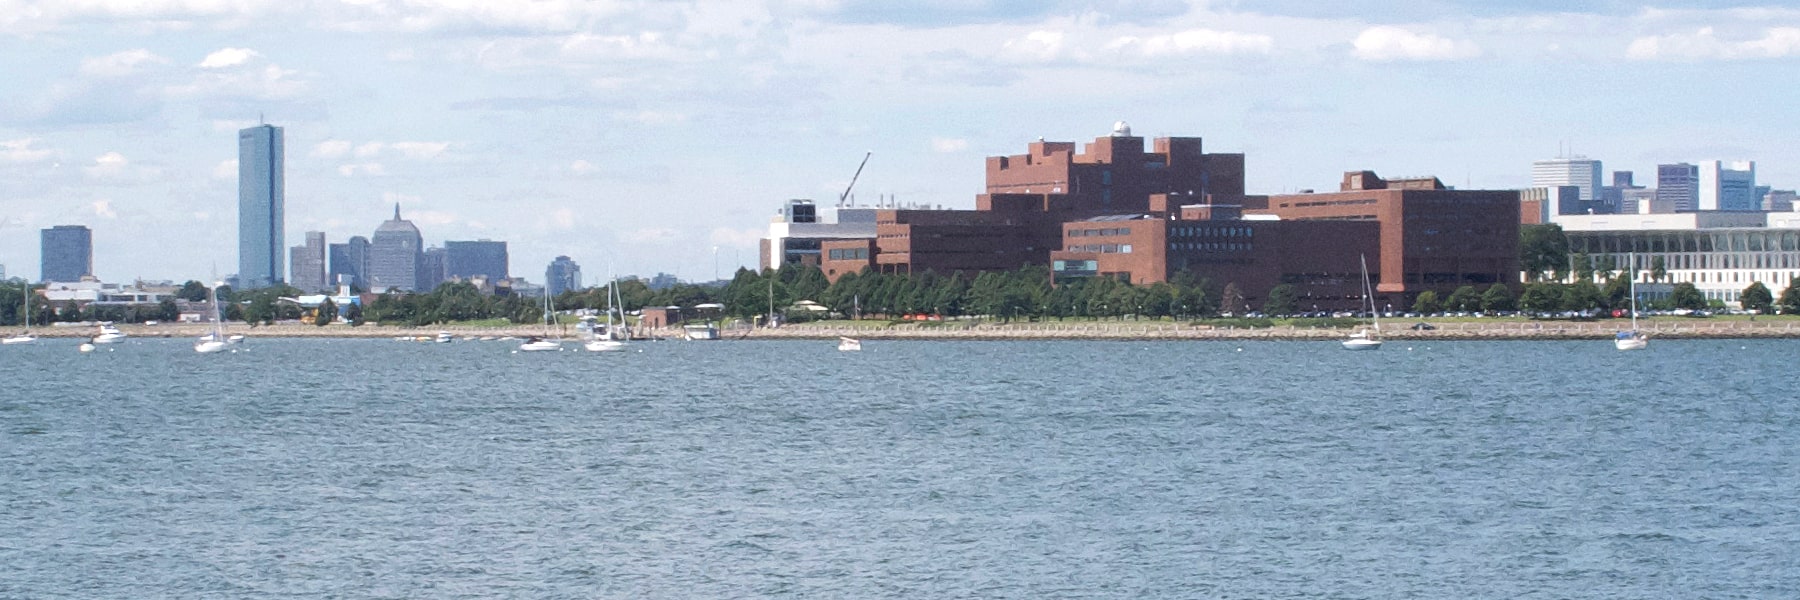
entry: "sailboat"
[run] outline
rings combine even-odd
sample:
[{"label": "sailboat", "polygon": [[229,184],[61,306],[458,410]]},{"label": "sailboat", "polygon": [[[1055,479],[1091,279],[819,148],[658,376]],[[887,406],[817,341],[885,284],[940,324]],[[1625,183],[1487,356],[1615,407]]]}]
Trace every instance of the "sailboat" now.
[{"label": "sailboat", "polygon": [[100,325],[99,334],[94,337],[91,341],[96,344],[108,344],[123,342],[128,336],[117,328],[114,324],[107,322]]},{"label": "sailboat", "polygon": [[9,345],[29,343],[36,341],[37,338],[31,335],[30,330],[30,320],[31,316],[30,305],[30,301],[32,293],[28,282],[23,285],[24,297],[24,331],[20,334],[8,337],[0,340],[0,344]]},{"label": "sailboat", "polygon": [[549,290],[544,289],[544,334],[540,336],[532,336],[519,346],[518,350],[522,352],[559,351],[562,349],[561,340],[551,339],[550,321],[555,314],[551,309]]},{"label": "sailboat", "polygon": [[607,302],[607,322],[603,336],[596,335],[590,330],[590,338],[583,344],[586,350],[592,352],[613,352],[624,351],[626,344],[624,339],[630,337],[623,334],[624,323],[621,315],[620,322],[615,324],[613,317],[614,310],[622,305],[622,298],[618,299],[617,280],[608,285]]},{"label": "sailboat", "polygon": [[204,354],[224,352],[227,348],[227,342],[222,330],[223,314],[220,310],[216,292],[217,288],[224,284],[220,282],[215,282],[213,287],[209,289],[209,301],[214,310],[213,331],[207,335],[200,338],[195,344],[194,348],[196,352]]},{"label": "sailboat", "polygon": [[860,340],[848,337],[840,337],[839,340],[838,350],[847,352],[854,351],[860,351],[861,347]]},{"label": "sailboat", "polygon": [[1616,349],[1623,351],[1634,350],[1641,350],[1647,348],[1648,339],[1646,335],[1638,330],[1637,321],[1637,295],[1635,289],[1636,280],[1635,261],[1635,253],[1629,255],[1628,262],[1632,266],[1626,270],[1630,277],[1630,306],[1631,330],[1616,333],[1614,341]]},{"label": "sailboat", "polygon": [[1343,347],[1348,350],[1375,350],[1381,347],[1379,323],[1379,313],[1376,312],[1372,289],[1366,263],[1366,254],[1361,257],[1364,296],[1366,307],[1369,311],[1372,319],[1372,328],[1358,331],[1342,342]]}]

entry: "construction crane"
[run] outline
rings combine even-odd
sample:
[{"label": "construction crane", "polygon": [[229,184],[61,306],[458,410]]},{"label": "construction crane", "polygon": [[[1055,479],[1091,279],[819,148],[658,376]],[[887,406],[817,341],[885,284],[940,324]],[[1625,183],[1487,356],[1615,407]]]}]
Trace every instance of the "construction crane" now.
[{"label": "construction crane", "polygon": [[867,151],[851,180],[844,191],[840,196],[839,202],[837,204],[838,207],[847,207],[848,197],[855,184],[871,155],[873,151]]}]

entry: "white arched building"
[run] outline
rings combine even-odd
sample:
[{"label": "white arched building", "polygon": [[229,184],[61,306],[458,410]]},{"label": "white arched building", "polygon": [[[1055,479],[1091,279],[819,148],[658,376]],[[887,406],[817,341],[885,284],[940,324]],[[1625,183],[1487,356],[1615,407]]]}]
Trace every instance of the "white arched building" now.
[{"label": "white arched building", "polygon": [[1584,255],[1598,265],[1609,261],[1623,271],[1634,256],[1641,281],[1647,281],[1654,264],[1660,259],[1667,274],[1661,281],[1670,284],[1690,282],[1709,299],[1736,306],[1740,293],[1754,282],[1761,282],[1778,296],[1795,278],[1800,278],[1800,212],[1740,212],[1712,211],[1660,214],[1576,215],[1556,218],[1568,238],[1571,257]]}]

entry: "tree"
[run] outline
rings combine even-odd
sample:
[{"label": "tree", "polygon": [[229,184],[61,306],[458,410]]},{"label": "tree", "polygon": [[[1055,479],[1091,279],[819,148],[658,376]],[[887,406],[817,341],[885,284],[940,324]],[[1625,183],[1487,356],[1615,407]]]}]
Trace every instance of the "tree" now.
[{"label": "tree", "polygon": [[172,322],[178,320],[180,315],[179,308],[174,299],[165,297],[158,305],[156,316],[157,320]]},{"label": "tree", "polygon": [[1473,285],[1466,285],[1455,289],[1445,302],[1445,310],[1464,311],[1481,311],[1481,295]]},{"label": "tree", "polygon": [[1220,310],[1226,313],[1231,313],[1241,315],[1249,310],[1247,301],[1240,287],[1234,282],[1228,282],[1222,290]]},{"label": "tree", "polygon": [[191,280],[184,283],[180,289],[176,294],[176,298],[191,302],[199,302],[206,301],[208,297],[208,291],[204,284],[198,281]]},{"label": "tree", "polygon": [[1521,238],[1519,248],[1521,269],[1528,273],[1530,281],[1542,281],[1546,273],[1557,273],[1558,279],[1568,264],[1568,241],[1560,225],[1550,224],[1540,225],[1523,225],[1520,230]]},{"label": "tree", "polygon": [[1592,257],[1584,253],[1575,253],[1571,257],[1573,272],[1577,281],[1593,281],[1596,269]]},{"label": "tree", "polygon": [[1780,313],[1789,315],[1800,314],[1800,277],[1790,279],[1790,283],[1782,292],[1779,303]]},{"label": "tree", "polygon": [[1665,261],[1663,257],[1659,255],[1652,258],[1650,272],[1652,281],[1660,282],[1667,278],[1667,273]]},{"label": "tree", "polygon": [[316,310],[316,314],[314,315],[313,324],[321,327],[329,324],[337,315],[337,308],[334,302],[328,296]]},{"label": "tree", "polygon": [[1773,297],[1771,292],[1762,282],[1754,282],[1744,289],[1740,296],[1740,304],[1744,310],[1752,311],[1758,314],[1766,314],[1773,305]]},{"label": "tree", "polygon": [[345,308],[345,317],[353,327],[364,325],[364,317],[362,308],[360,303],[352,303]]},{"label": "tree", "polygon": [[1296,310],[1297,294],[1296,288],[1290,284],[1280,284],[1271,289],[1263,307],[1263,312],[1270,316],[1291,314]]},{"label": "tree", "polygon": [[1602,298],[1601,289],[1590,280],[1581,280],[1562,287],[1561,309],[1568,311],[1585,312],[1599,308]]},{"label": "tree", "polygon": [[1691,282],[1683,282],[1675,285],[1669,298],[1670,304],[1679,309],[1700,310],[1707,307],[1706,299]]},{"label": "tree", "polygon": [[1430,314],[1439,312],[1441,308],[1436,292],[1429,290],[1418,293],[1413,306],[1413,311],[1422,314]]},{"label": "tree", "polygon": [[1481,310],[1488,313],[1511,311],[1516,307],[1514,294],[1508,286],[1496,283],[1481,295]]},{"label": "tree", "polygon": [[1521,309],[1534,314],[1550,313],[1558,310],[1562,305],[1562,293],[1557,284],[1547,283],[1527,284],[1517,303]]}]

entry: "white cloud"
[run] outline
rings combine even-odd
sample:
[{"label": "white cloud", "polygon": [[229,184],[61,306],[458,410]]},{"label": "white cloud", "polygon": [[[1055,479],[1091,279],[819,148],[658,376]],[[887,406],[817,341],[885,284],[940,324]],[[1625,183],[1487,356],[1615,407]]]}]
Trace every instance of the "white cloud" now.
[{"label": "white cloud", "polygon": [[93,164],[82,168],[89,178],[98,180],[121,181],[147,179],[160,173],[160,169],[135,165],[125,156],[118,152],[108,152],[96,158]]},{"label": "white cloud", "polygon": [[1800,27],[1778,27],[1766,29],[1760,38],[1735,41],[1721,39],[1712,27],[1704,27],[1691,34],[1676,34],[1641,37],[1631,41],[1626,53],[1629,58],[1640,60],[1730,60],[1779,58],[1800,56]]},{"label": "white cloud", "polygon": [[435,158],[441,155],[452,145],[447,142],[425,142],[408,141],[391,143],[390,148],[411,159],[420,160]]},{"label": "white cloud", "polygon": [[363,158],[373,157],[379,155],[385,147],[385,144],[381,142],[366,142],[355,147],[354,153],[356,157]]},{"label": "white cloud", "polygon": [[629,231],[624,234],[623,239],[628,242],[635,243],[673,243],[686,238],[681,231],[673,228],[650,227]]},{"label": "white cloud", "polygon": [[339,174],[345,177],[352,177],[360,174],[364,176],[383,176],[387,174],[385,167],[381,163],[373,162],[365,162],[361,163],[345,164],[339,166],[337,170]]},{"label": "white cloud", "polygon": [[684,114],[664,111],[646,110],[632,113],[623,113],[617,116],[621,120],[646,125],[656,125],[679,124],[687,121],[687,116]]},{"label": "white cloud", "polygon": [[1472,58],[1481,55],[1481,49],[1471,42],[1455,40],[1429,33],[1416,33],[1399,27],[1389,26],[1375,26],[1363,30],[1354,41],[1354,55],[1360,59],[1372,61],[1440,61]]},{"label": "white cloud", "polygon": [[1065,33],[1058,31],[1038,30],[1029,33],[1021,38],[1010,39],[1003,44],[1001,51],[1002,58],[1018,62],[1052,62],[1061,57],[1064,44]]},{"label": "white cloud", "polygon": [[460,220],[460,216],[453,212],[433,210],[414,210],[403,213],[403,217],[419,225],[425,225],[438,226],[454,224]]},{"label": "white cloud", "polygon": [[719,246],[752,247],[757,247],[767,231],[753,228],[737,228],[719,227],[711,230],[708,237],[709,243]]},{"label": "white cloud", "polygon": [[1204,29],[1192,29],[1168,35],[1161,35],[1144,38],[1133,36],[1120,37],[1107,45],[1108,49],[1123,51],[1148,57],[1199,55],[1266,54],[1273,50],[1274,42],[1272,37],[1260,34]]},{"label": "white cloud", "polygon": [[568,170],[572,173],[578,175],[587,175],[595,173],[599,170],[598,166],[584,159],[579,159],[574,161],[568,166]]},{"label": "white cloud", "polygon": [[40,141],[34,138],[23,138],[12,140],[0,141],[0,163],[31,163],[43,161],[56,156],[56,151],[41,146]]},{"label": "white cloud", "polygon": [[574,230],[579,222],[579,215],[571,208],[559,208],[545,215],[540,216],[538,220],[538,227],[545,230],[568,231]]},{"label": "white cloud", "polygon": [[956,138],[947,138],[935,137],[931,139],[931,146],[934,152],[943,153],[951,153],[960,152],[967,149],[969,144],[966,139]]},{"label": "white cloud", "polygon": [[102,199],[91,203],[88,208],[91,213],[97,217],[109,219],[116,219],[118,215],[116,211],[110,206],[110,201]]},{"label": "white cloud", "polygon": [[120,77],[134,74],[142,67],[147,65],[168,64],[169,60],[157,55],[146,49],[135,49],[116,53],[110,55],[85,59],[80,66],[80,72],[84,75],[99,77]]},{"label": "white cloud", "polygon": [[340,158],[348,154],[351,150],[353,146],[352,142],[341,140],[326,140],[315,145],[311,152],[312,156],[321,158],[332,159]]},{"label": "white cloud", "polygon": [[221,162],[215,166],[212,176],[216,179],[225,180],[235,179],[237,177],[240,163],[238,159],[230,159]]},{"label": "white cloud", "polygon": [[207,55],[198,66],[204,69],[218,69],[242,66],[249,63],[252,59],[262,56],[257,52],[251,49],[237,48],[223,48]]}]

